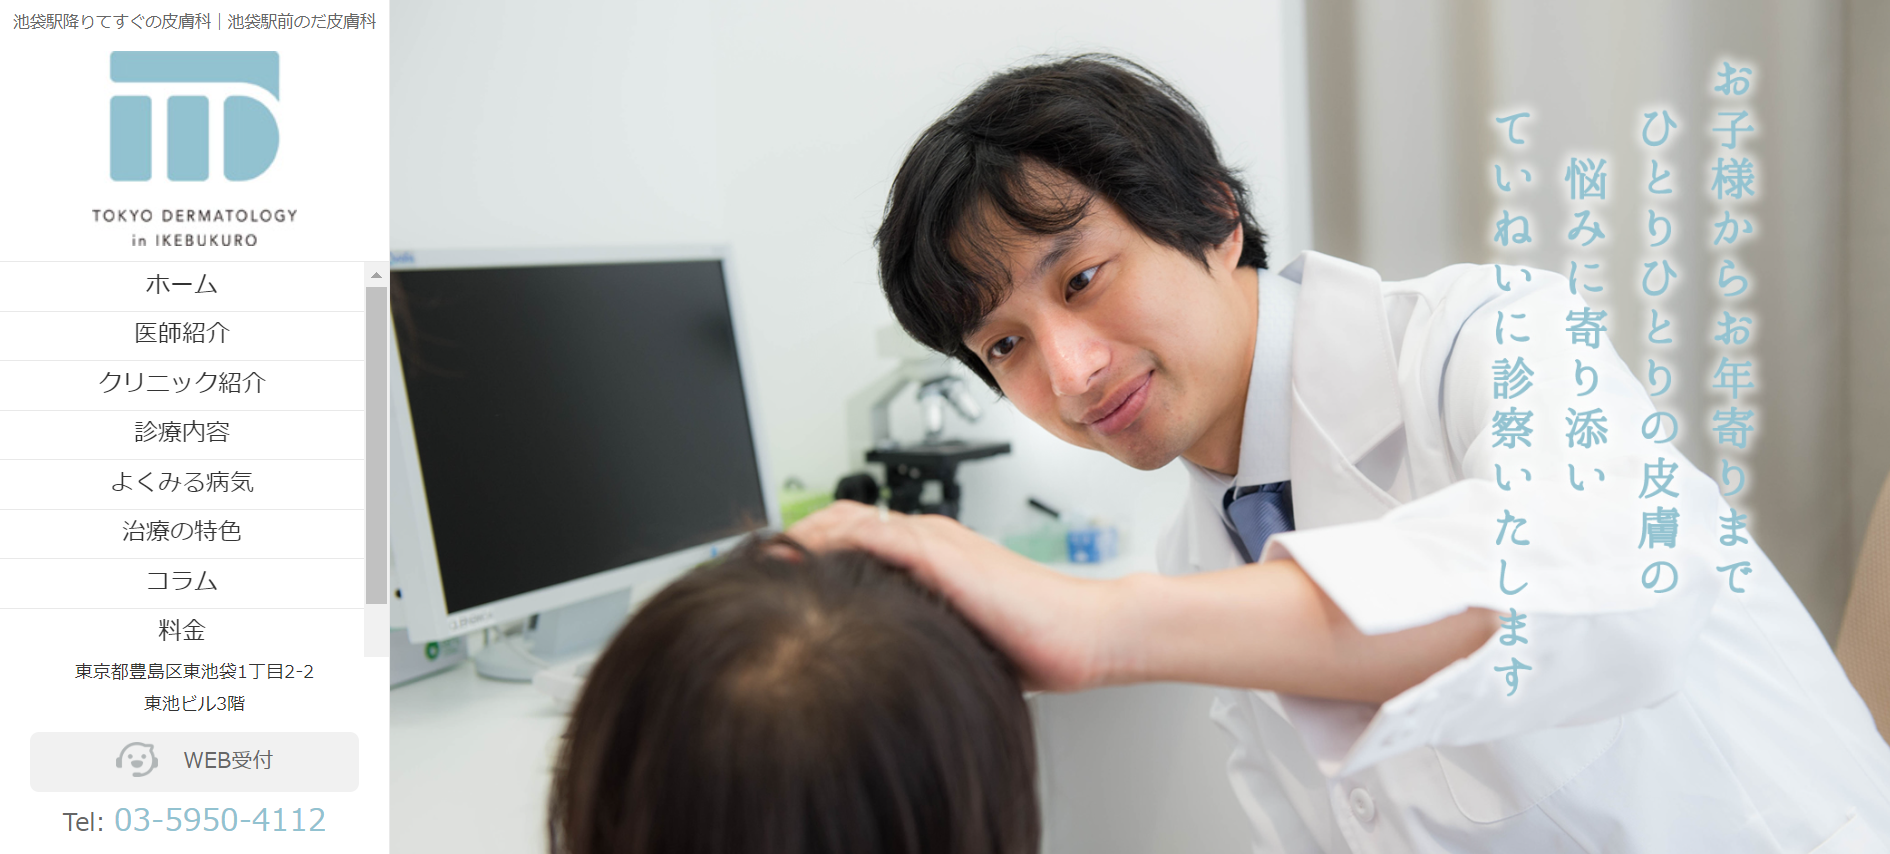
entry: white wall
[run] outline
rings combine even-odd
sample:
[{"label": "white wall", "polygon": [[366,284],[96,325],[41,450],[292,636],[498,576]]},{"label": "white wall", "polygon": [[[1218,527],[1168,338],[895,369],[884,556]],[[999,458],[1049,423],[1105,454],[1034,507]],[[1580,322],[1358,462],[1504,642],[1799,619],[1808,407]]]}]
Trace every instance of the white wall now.
[{"label": "white wall", "polygon": [[[393,245],[397,250],[703,243],[727,244],[754,350],[755,382],[777,485],[790,474],[819,489],[860,466],[845,453],[845,397],[892,366],[875,354],[873,330],[892,321],[877,286],[872,241],[892,175],[916,135],[991,72],[1041,54],[1105,49],[1143,62],[1190,95],[1212,126],[1226,161],[1245,170],[1277,267],[1310,242],[1308,216],[1293,214],[1288,151],[1288,110],[1281,0],[1230,2],[1048,2],[546,3],[400,1],[393,10]],[[1112,813],[1143,828],[1141,835],[1114,834],[1116,850],[1245,850],[1246,832],[1222,775],[1225,744],[1206,721],[1204,691],[1153,686],[1037,705],[1046,726],[1069,720],[1054,741],[1060,754],[1085,756],[1052,796],[1049,845],[1106,851],[1079,831],[1109,803],[1171,804],[1146,816]],[[1145,553],[1177,507],[1184,479],[1177,467],[1146,474],[1060,442],[1000,403],[964,434],[1010,439],[1015,453],[963,469],[967,523],[994,535],[1025,519],[1024,494],[1112,514],[1128,526],[1128,547]],[[1196,757],[1178,767],[1143,762],[1109,746],[1125,739],[1159,755]],[[1071,750],[1069,732],[1098,740],[1094,752]],[[1177,800],[1200,805],[1198,812],[1171,808]]]}]

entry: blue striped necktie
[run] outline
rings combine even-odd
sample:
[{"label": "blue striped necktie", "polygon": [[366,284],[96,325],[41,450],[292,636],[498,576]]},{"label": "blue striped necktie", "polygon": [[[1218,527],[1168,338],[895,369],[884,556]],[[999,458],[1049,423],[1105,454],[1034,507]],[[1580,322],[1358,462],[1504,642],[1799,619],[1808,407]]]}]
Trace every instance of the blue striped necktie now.
[{"label": "blue striped necktie", "polygon": [[1223,499],[1223,506],[1234,527],[1232,539],[1248,563],[1255,562],[1269,536],[1294,530],[1293,509],[1290,481],[1280,481],[1262,485],[1230,488]]}]

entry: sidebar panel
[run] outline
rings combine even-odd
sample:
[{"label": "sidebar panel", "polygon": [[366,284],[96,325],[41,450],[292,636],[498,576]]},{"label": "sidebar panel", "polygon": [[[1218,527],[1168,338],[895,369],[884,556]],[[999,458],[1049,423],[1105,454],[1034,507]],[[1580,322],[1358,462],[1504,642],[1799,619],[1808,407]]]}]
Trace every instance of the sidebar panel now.
[{"label": "sidebar panel", "polygon": [[12,164],[0,181],[0,605],[14,649],[0,715],[0,848],[25,851],[388,850],[387,564],[385,517],[389,6],[383,0],[338,9],[291,2],[267,10],[179,11],[9,4],[0,18],[0,161]]}]

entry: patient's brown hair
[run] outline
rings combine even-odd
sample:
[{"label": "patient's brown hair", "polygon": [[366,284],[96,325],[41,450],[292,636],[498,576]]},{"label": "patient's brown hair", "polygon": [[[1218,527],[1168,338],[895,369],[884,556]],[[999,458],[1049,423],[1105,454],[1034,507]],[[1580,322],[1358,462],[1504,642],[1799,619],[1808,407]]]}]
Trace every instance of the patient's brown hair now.
[{"label": "patient's brown hair", "polygon": [[549,823],[553,851],[562,854],[1026,854],[1038,850],[1040,823],[1035,787],[1035,751],[1029,715],[1014,668],[946,605],[898,571],[863,553],[813,554],[780,537],[749,541],[724,561],[698,568],[651,598],[595,662],[571,718],[554,775]]}]

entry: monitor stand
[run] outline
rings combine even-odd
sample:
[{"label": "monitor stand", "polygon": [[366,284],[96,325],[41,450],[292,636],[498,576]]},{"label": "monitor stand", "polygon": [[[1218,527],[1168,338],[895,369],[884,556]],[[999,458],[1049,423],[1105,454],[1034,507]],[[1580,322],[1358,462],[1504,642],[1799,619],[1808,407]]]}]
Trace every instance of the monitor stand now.
[{"label": "monitor stand", "polygon": [[534,615],[527,621],[525,630],[517,635],[501,635],[473,656],[476,672],[494,680],[529,682],[537,672],[597,650],[610,640],[627,619],[632,590],[626,589]]}]

